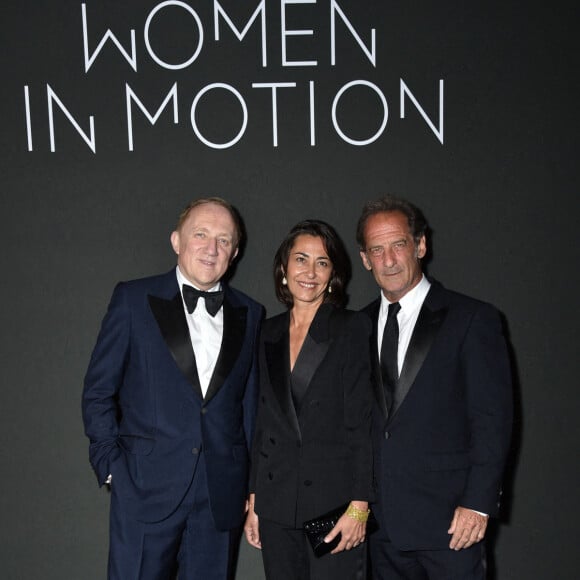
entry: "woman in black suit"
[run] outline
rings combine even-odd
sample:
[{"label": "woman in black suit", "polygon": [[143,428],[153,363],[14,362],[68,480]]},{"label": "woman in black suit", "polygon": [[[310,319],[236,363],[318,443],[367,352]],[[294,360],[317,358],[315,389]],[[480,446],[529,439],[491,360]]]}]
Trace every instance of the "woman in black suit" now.
[{"label": "woman in black suit", "polygon": [[[372,458],[370,432],[372,396],[369,347],[370,324],[364,315],[341,308],[346,300],[345,285],[349,277],[350,263],[344,247],[333,228],[321,221],[307,220],[296,225],[285,238],[275,256],[274,265],[275,288],[278,299],[287,306],[288,311],[265,321],[260,342],[260,397],[252,457],[249,508],[245,532],[248,543],[261,549],[267,580],[354,580],[364,578],[366,558],[365,538],[368,503],[372,498]],[[329,544],[338,536],[338,544],[326,555],[316,558],[303,530],[303,523],[342,507],[346,510],[325,539]]]}]

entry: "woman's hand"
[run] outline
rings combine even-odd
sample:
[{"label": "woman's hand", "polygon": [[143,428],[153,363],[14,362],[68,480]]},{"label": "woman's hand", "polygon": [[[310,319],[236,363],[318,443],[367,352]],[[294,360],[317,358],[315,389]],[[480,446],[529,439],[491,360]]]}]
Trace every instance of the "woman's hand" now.
[{"label": "woman's hand", "polygon": [[[338,545],[330,553],[335,554],[345,550],[349,550],[356,547],[365,541],[366,533],[366,521],[362,522],[349,516],[344,513],[335,526],[324,539],[325,543],[329,543],[341,532],[341,539]],[[351,504],[359,510],[366,512],[368,509],[368,502],[360,501],[352,501]]]},{"label": "woman's hand", "polygon": [[250,494],[247,504],[247,511],[246,520],[244,526],[244,532],[247,540],[250,545],[261,550],[261,546],[259,530],[259,519],[254,510],[255,494]]}]

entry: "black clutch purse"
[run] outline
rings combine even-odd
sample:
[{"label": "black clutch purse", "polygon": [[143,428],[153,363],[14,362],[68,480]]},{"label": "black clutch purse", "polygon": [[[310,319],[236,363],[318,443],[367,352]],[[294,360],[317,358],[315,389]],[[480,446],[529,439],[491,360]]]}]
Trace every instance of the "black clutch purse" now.
[{"label": "black clutch purse", "polygon": [[306,534],[316,556],[319,557],[329,552],[337,546],[340,541],[341,537],[340,533],[335,537],[333,541],[325,544],[324,539],[328,533],[332,530],[340,518],[345,512],[348,506],[348,503],[339,508],[311,520],[304,522],[303,527]]}]

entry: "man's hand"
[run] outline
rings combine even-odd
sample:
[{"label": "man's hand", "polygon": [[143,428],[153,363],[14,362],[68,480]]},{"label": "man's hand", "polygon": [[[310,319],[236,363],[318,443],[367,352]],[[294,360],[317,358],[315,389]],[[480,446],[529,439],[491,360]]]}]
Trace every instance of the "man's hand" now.
[{"label": "man's hand", "polygon": [[244,526],[244,532],[247,540],[250,545],[258,549],[261,549],[261,544],[259,530],[259,519],[254,510],[255,494],[250,494],[247,504],[247,514]]},{"label": "man's hand", "polygon": [[452,535],[449,547],[456,551],[467,548],[482,540],[484,537],[489,517],[478,513],[470,509],[459,506],[456,508],[448,533]]},{"label": "man's hand", "polygon": [[[335,526],[324,539],[325,543],[329,543],[341,532],[341,539],[339,543],[330,553],[335,554],[345,550],[349,550],[356,547],[365,540],[366,532],[366,524],[358,521],[344,514],[338,521]],[[354,501],[352,502],[358,509],[366,511],[368,508],[368,502]]]}]

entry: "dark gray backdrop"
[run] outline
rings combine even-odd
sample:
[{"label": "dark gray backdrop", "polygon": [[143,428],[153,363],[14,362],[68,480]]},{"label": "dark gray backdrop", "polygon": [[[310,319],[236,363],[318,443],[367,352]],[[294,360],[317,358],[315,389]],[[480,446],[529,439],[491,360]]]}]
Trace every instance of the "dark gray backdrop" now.
[{"label": "dark gray backdrop", "polygon": [[[282,236],[298,219],[320,217],[335,225],[349,247],[354,264],[350,307],[359,308],[376,296],[375,284],[360,265],[353,231],[363,200],[390,192],[409,197],[423,208],[434,230],[430,273],[448,286],[496,304],[505,315],[513,349],[517,417],[502,523],[492,529],[494,574],[501,579],[574,578],[578,514],[578,405],[577,354],[578,174],[576,170],[578,80],[573,37],[578,11],[561,3],[383,1],[341,0],[337,2],[368,47],[371,27],[376,28],[376,68],[370,62],[340,19],[336,26],[336,65],[330,64],[330,0],[286,7],[287,29],[314,29],[314,35],[287,38],[289,60],[318,60],[318,66],[281,66],[281,2],[267,1],[267,68],[262,66],[259,27],[253,26],[241,43],[221,21],[220,42],[214,40],[213,1],[187,1],[203,23],[204,39],[198,59],[182,71],[157,65],[144,46],[146,17],[157,7],[149,35],[153,51],[167,62],[182,62],[194,52],[200,38],[186,9],[153,1],[86,1],[90,53],[109,27],[126,49],[130,48],[129,28],[136,31],[137,73],[109,40],[85,73],[81,1],[8,1],[2,4],[1,160],[1,375],[0,576],[11,579],[104,579],[107,547],[108,496],[97,487],[88,462],[80,415],[82,379],[111,291],[117,281],[164,271],[175,265],[168,238],[181,207],[197,195],[218,194],[234,202],[245,218],[249,239],[233,283],[265,304],[270,314],[280,311],[273,295],[270,271],[273,254]],[[207,147],[195,136],[189,117],[193,98],[209,83],[227,83],[241,93],[249,111],[246,132],[236,145],[220,150]],[[332,100],[345,83],[362,79],[377,85],[389,104],[386,130],[372,144],[357,147],[344,141],[332,126]],[[336,121],[352,139],[366,139],[379,128],[383,110],[376,94],[360,86],[341,98]],[[199,128],[209,139],[226,143],[241,127],[242,113],[232,93],[217,89],[199,101]],[[134,106],[134,151],[128,151],[125,82],[154,114],[172,86],[177,83],[179,123],[167,107],[153,127]],[[444,144],[440,143],[412,103],[406,100],[406,119],[400,119],[400,78],[404,81],[437,126],[439,78],[444,80]],[[54,104],[55,152],[50,151],[47,84],[87,134],[90,114],[95,118],[96,153],[92,152],[59,108]],[[278,91],[278,147],[273,147],[271,91],[251,87],[256,82],[295,82],[297,87]],[[240,29],[260,2],[225,0],[220,3]],[[258,554],[242,545],[239,579],[263,578]],[[310,146],[309,81],[314,81],[316,100],[316,146]],[[25,85],[28,89],[32,151],[27,136]]]}]

